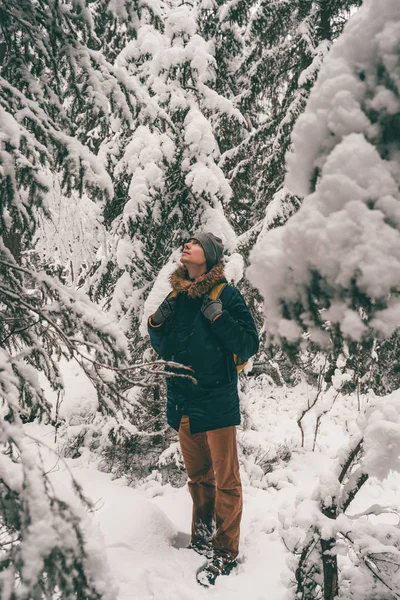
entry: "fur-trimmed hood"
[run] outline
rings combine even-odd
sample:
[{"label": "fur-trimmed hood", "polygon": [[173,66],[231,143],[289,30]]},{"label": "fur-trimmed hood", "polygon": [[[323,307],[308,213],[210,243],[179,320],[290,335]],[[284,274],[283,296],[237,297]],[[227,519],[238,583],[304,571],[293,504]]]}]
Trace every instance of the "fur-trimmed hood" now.
[{"label": "fur-trimmed hood", "polygon": [[210,292],[214,286],[222,282],[226,282],[226,280],[222,263],[218,263],[211,268],[211,270],[194,280],[190,280],[186,266],[179,266],[170,276],[170,282],[174,291],[178,293],[187,293],[190,298],[199,298]]}]

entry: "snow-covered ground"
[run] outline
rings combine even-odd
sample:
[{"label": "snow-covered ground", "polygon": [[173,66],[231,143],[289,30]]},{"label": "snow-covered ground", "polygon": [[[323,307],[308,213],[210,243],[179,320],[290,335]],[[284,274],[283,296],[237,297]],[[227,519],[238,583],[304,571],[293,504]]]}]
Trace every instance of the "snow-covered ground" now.
[{"label": "snow-covered ground", "polygon": [[[290,555],[283,541],[291,538],[290,522],[299,502],[310,497],[322,478],[333,469],[338,450],[357,428],[357,399],[338,397],[329,414],[322,418],[315,451],[312,451],[315,421],[311,415],[305,423],[305,447],[301,448],[300,431],[296,423],[299,409],[313,392],[305,383],[290,389],[277,388],[265,381],[249,387],[243,399],[247,420],[246,429],[239,429],[238,439],[241,456],[241,468],[244,491],[244,506],[239,567],[228,577],[220,577],[213,589],[203,589],[196,583],[195,574],[204,560],[187,548],[191,516],[191,500],[186,486],[178,488],[162,484],[157,476],[150,477],[137,488],[128,487],[123,479],[113,480],[111,475],[97,470],[96,461],[89,462],[86,452],[79,458],[60,461],[50,451],[44,451],[53,484],[60,494],[72,498],[69,469],[96,507],[90,518],[102,534],[95,539],[98,546],[103,541],[118,600],[183,600],[207,598],[214,600],[234,599],[241,600],[283,600],[293,579],[293,572],[289,569]],[[383,484],[370,479],[352,506],[352,511],[359,512],[374,503],[397,506],[400,486],[400,477],[393,472]],[[68,377],[67,396],[63,409],[66,413],[82,402],[82,390],[78,377],[72,382]],[[50,426],[31,424],[26,427],[29,433],[55,449],[53,430]],[[265,461],[278,456],[271,471],[265,473]],[[282,448],[290,449],[291,453],[279,453]]]}]

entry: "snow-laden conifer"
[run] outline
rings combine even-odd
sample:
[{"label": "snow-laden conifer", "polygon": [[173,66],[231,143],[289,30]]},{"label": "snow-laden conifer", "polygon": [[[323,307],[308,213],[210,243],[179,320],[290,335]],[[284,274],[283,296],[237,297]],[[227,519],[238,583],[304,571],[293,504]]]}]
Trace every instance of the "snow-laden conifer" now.
[{"label": "snow-laden conifer", "polygon": [[[163,27],[159,28],[150,23],[141,23],[136,38],[131,40],[116,58],[116,67],[127,73],[127,82],[140,85],[142,106],[135,126],[124,142],[123,151],[116,162],[113,172],[116,188],[116,198],[108,203],[105,214],[112,234],[109,250],[102,256],[94,281],[95,297],[107,296],[114,312],[123,319],[124,327],[135,336],[143,314],[144,301],[153,285],[157,274],[191,232],[207,227],[223,237],[230,249],[234,246],[235,236],[224,215],[223,204],[230,204],[231,189],[218,163],[221,154],[216,133],[220,119],[224,116],[235,122],[242,122],[242,116],[232,102],[214,90],[215,72],[214,46],[201,35],[199,27],[199,10],[197,6],[172,2],[165,13]],[[119,143],[121,133],[117,132],[112,140],[99,151],[106,154]]]},{"label": "snow-laden conifer", "polygon": [[398,3],[387,0],[377,5],[368,1],[359,14],[354,16],[342,36],[332,48],[310,97],[305,113],[299,118],[293,133],[293,151],[288,157],[287,186],[295,193],[306,197],[300,210],[285,226],[267,234],[254,249],[249,276],[255,283],[263,272],[265,285],[258,286],[265,299],[266,325],[271,335],[297,343],[305,329],[312,332],[312,338],[322,344],[328,343],[329,335],[322,325],[329,320],[331,330],[346,339],[359,341],[371,331],[382,337],[388,337],[397,329],[399,308],[400,238],[398,215],[400,178],[396,164],[398,153],[399,72],[398,25],[400,15]]},{"label": "snow-laden conifer", "polygon": [[[378,4],[367,0],[350,22],[324,62],[304,113],[298,120],[292,136],[293,151],[288,157],[287,187],[305,199],[299,211],[285,225],[266,234],[257,244],[251,256],[250,279],[255,283],[264,277],[265,285],[258,285],[265,302],[266,328],[274,339],[290,345],[299,345],[304,331],[319,345],[332,348],[331,339],[339,345],[346,339],[345,352],[357,342],[366,343],[372,358],[376,347],[367,337],[387,338],[396,332],[400,237],[395,208],[399,203],[399,173],[396,167],[398,118],[400,104],[399,71],[400,7],[395,0],[387,0]],[[290,528],[299,527],[303,534],[291,548],[298,555],[292,597],[308,599],[323,597],[328,600],[338,597],[357,599],[395,597],[399,594],[398,566],[399,544],[398,527],[383,527],[367,520],[367,515],[383,515],[386,507],[374,506],[360,514],[349,516],[346,512],[370,476],[385,480],[390,469],[399,470],[397,441],[399,414],[398,394],[387,397],[371,401],[350,444],[339,452],[336,469],[321,479],[311,499],[297,505]],[[343,568],[337,554],[347,554],[357,569],[354,575]],[[353,367],[361,373],[357,358],[352,356]],[[322,404],[312,409],[320,416]],[[310,518],[304,520],[305,508]]]},{"label": "snow-laden conifer", "polygon": [[[237,71],[240,109],[252,125],[244,140],[225,155],[224,162],[234,194],[234,207],[237,213],[235,217],[242,233],[250,226],[264,220],[268,228],[281,224],[298,209],[298,202],[284,185],[285,169],[285,155],[290,145],[290,137],[293,127],[304,108],[324,58],[328,53],[333,41],[340,35],[352,9],[361,4],[361,0],[341,0],[316,2],[311,0],[265,0],[253,4],[244,32],[245,50]],[[264,214],[267,206],[268,214]]]},{"label": "snow-laden conifer", "polygon": [[[6,50],[1,69],[0,122],[0,236],[0,443],[1,447],[0,516],[0,597],[5,600],[16,598],[115,598],[101,553],[91,547],[84,509],[67,504],[52,488],[39,456],[29,445],[23,424],[37,418],[54,419],[38,374],[43,374],[54,391],[62,393],[63,383],[58,361],[61,356],[78,362],[96,389],[101,411],[112,415],[117,424],[128,427],[132,407],[126,389],[135,385],[148,385],[148,373],[128,363],[128,343],[115,321],[96,307],[84,293],[64,286],[40,267],[47,267],[52,249],[58,251],[61,268],[68,257],[68,245],[79,244],[80,255],[88,261],[96,248],[97,239],[86,250],[76,234],[85,236],[91,216],[94,230],[101,222],[98,207],[87,211],[88,202],[113,197],[114,189],[106,158],[97,153],[101,142],[122,124],[130,128],[135,85],[125,88],[125,72],[113,66],[99,50],[99,42],[95,29],[95,16],[84,2],[10,2],[1,6],[1,21]],[[54,207],[69,218],[48,223],[47,227],[69,228],[55,249],[55,238],[38,241],[39,259],[32,254],[32,240],[45,219],[54,217]],[[44,257],[40,244],[51,242]],[[75,215],[71,206],[64,206],[69,202],[78,206]],[[70,257],[80,256],[72,246]],[[74,484],[79,498],[83,500],[79,487]],[[79,233],[79,217],[85,216]]]}]

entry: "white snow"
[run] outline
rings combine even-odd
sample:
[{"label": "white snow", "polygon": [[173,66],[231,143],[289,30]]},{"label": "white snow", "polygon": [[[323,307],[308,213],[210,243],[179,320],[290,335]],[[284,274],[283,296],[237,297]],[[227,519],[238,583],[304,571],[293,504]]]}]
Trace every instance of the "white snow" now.
[{"label": "white snow", "polygon": [[[397,392],[379,402],[374,397],[361,399],[366,412],[357,413],[357,398],[339,395],[334,403],[335,389],[325,392],[304,421],[305,447],[300,447],[300,432],[296,423],[301,407],[309,405],[316,392],[303,382],[292,388],[276,387],[266,376],[247,382],[241,393],[246,425],[237,430],[244,498],[244,507],[238,568],[228,577],[220,577],[213,589],[205,590],[196,584],[195,575],[205,560],[186,548],[190,538],[191,501],[187,486],[176,488],[161,483],[161,476],[155,472],[135,489],[128,487],[123,479],[113,480],[111,476],[96,469],[96,459],[89,462],[87,453],[76,459],[67,459],[65,464],[46,450],[42,450],[43,459],[51,468],[51,480],[58,494],[74,503],[67,464],[86,495],[95,504],[85,526],[93,552],[92,575],[100,579],[111,578],[108,597],[117,600],[187,600],[207,598],[213,599],[284,600],[293,588],[296,562],[289,550],[301,542],[310,526],[319,522],[326,535],[349,531],[357,538],[361,553],[392,550],[396,528],[389,510],[396,510],[400,485],[399,444],[400,396]],[[338,461],[363,431],[366,439],[364,466],[371,474],[371,478],[356,498],[348,515],[340,517],[335,523],[321,516],[318,506],[319,498],[327,504],[338,491]],[[81,401],[80,378],[66,364],[62,366],[67,388],[63,409],[65,415],[76,412]],[[24,427],[28,433],[54,447],[52,427],[30,423]],[[312,448],[316,420],[329,406],[329,413],[322,415],[315,452]],[[350,584],[364,591],[368,580],[362,584],[352,576]],[[109,566],[99,574],[103,551]],[[282,460],[282,447],[289,450],[291,457]],[[176,455],[178,448],[174,443],[168,452]],[[347,560],[347,550],[342,547],[343,561]],[[390,444],[382,438],[390,434]],[[358,424],[353,417],[359,413]],[[338,387],[343,383],[338,375]]]},{"label": "white snow", "polygon": [[384,479],[389,475],[390,471],[400,471],[400,391],[398,390],[383,399],[377,399],[376,405],[371,407],[367,413],[364,433],[365,439],[365,455],[364,464],[369,473],[380,479]]}]

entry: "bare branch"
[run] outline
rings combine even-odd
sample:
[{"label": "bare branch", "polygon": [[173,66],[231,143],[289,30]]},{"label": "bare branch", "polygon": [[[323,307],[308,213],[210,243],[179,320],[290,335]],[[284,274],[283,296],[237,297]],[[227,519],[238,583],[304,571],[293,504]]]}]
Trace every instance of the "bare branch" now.
[{"label": "bare branch", "polygon": [[351,465],[362,448],[363,443],[363,439],[362,437],[356,446],[350,453],[347,460],[346,461],[338,478],[340,484],[341,483],[342,483]]},{"label": "bare branch", "polygon": [[304,417],[316,404],[322,392],[322,374],[324,373],[327,360],[326,358],[323,367],[321,367],[320,372],[318,378],[318,387],[316,396],[314,400],[308,407],[303,410],[300,416],[297,421],[299,427],[301,432],[301,438],[302,440],[301,447],[304,447],[305,438],[304,437],[304,430],[302,425],[302,421]]}]

